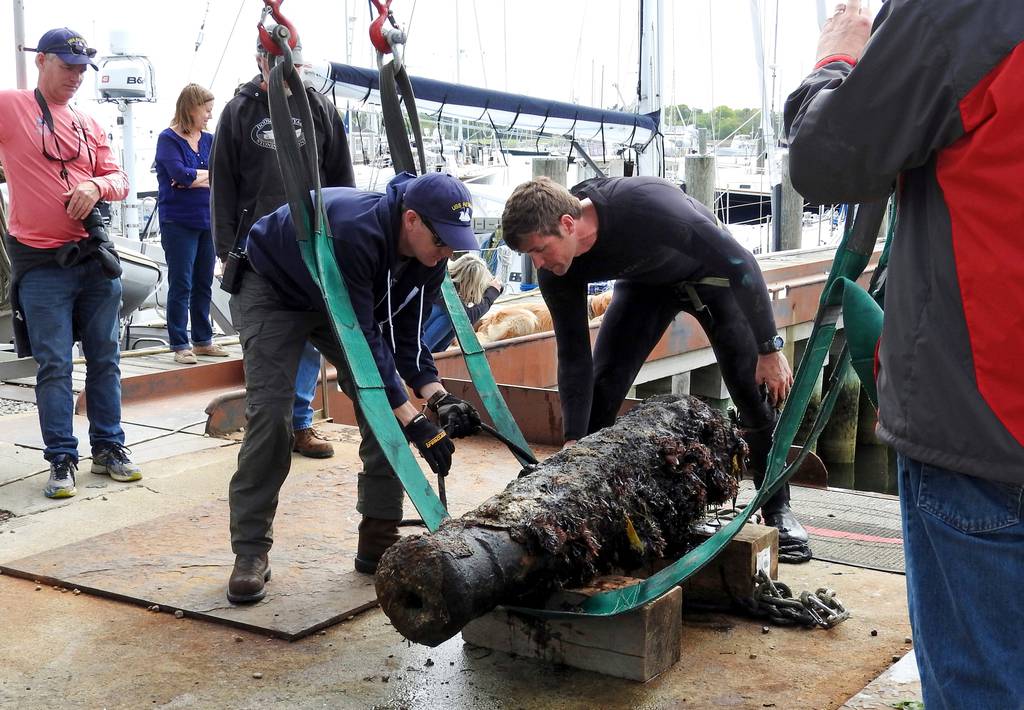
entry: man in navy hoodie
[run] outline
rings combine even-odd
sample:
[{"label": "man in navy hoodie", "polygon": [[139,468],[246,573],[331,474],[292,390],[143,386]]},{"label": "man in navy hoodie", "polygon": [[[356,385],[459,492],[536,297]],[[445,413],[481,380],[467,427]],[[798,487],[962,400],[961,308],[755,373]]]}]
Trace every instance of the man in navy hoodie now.
[{"label": "man in navy hoodie", "polygon": [[[290,469],[290,420],[296,368],[307,338],[338,368],[338,384],[353,401],[362,439],[357,510],[362,513],[355,567],[360,572],[373,573],[384,550],[398,540],[404,490],[356,403],[356,391],[318,289],[302,259],[287,204],[258,221],[250,231],[247,244],[249,263],[237,296],[243,320],[238,324],[244,356],[247,414],[245,434],[229,493],[231,540],[236,559],[226,595],[234,603],[256,602],[265,596],[265,581],[270,578],[269,554],[278,495]],[[394,177],[382,194],[341,187],[324,189],[323,194],[335,254],[361,328],[380,372],[390,405],[405,434],[438,475],[447,474],[455,447],[450,439],[476,432],[478,419],[472,407],[443,390],[430,351],[421,343],[421,327],[444,278],[447,260],[454,251],[479,248],[472,229],[472,204],[468,190],[453,176],[434,172],[417,178],[407,173]],[[427,419],[408,399],[406,384],[438,415],[440,426]]]}]

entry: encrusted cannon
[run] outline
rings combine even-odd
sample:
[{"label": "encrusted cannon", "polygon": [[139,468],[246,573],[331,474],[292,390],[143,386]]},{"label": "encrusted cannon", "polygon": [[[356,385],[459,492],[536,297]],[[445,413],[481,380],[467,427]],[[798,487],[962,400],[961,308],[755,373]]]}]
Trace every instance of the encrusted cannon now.
[{"label": "encrusted cannon", "polygon": [[382,608],[400,634],[417,643],[435,646],[457,634],[468,622],[502,604],[536,604],[556,589],[579,586],[612,571],[636,569],[660,557],[678,556],[694,545],[688,530],[704,513],[707,505],[723,503],[735,496],[747,447],[734,426],[725,417],[694,398],[666,395],[645,400],[615,423],[551,457],[461,518],[445,520],[436,532],[406,537],[386,551],[376,574],[376,589]]}]

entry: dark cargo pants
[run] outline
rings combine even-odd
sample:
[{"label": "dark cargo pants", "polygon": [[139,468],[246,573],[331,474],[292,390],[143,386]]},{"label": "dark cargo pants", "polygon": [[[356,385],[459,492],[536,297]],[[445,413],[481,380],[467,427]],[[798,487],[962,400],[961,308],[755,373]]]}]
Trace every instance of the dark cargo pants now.
[{"label": "dark cargo pants", "polygon": [[[749,461],[757,486],[763,482],[772,439],[771,434],[777,415],[763,397],[755,379],[758,354],[755,337],[730,288],[697,284],[694,289],[705,308],[699,311],[677,285],[652,285],[620,281],[615,284],[614,296],[603,319],[594,348],[594,390],[588,434],[612,424],[625,397],[646,359],[678,313],[684,311],[695,317],[706,334],[716,357],[723,380],[738,411],[742,426],[753,432],[745,438],[750,448]],[[790,502],[788,483],[764,504],[764,512],[774,512]]]},{"label": "dark cargo pants", "polygon": [[238,468],[230,482],[229,493],[231,543],[234,554],[264,554],[273,544],[272,528],[281,488],[289,473],[293,446],[292,415],[297,367],[307,339],[338,369],[338,385],[353,402],[362,441],[358,452],[364,468],[358,478],[358,511],[364,515],[384,519],[401,519],[404,490],[371,431],[355,399],[355,390],[338,341],[324,313],[288,310],[268,282],[250,270],[245,273],[239,293],[231,297],[232,317],[242,343],[246,386],[246,428],[238,459]]}]

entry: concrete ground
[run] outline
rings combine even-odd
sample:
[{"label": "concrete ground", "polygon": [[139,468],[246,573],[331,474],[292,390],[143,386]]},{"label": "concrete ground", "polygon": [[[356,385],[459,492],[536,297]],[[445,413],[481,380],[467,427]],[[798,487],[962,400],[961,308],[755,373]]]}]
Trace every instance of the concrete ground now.
[{"label": "concrete ground", "polygon": [[[761,621],[718,613],[686,614],[681,662],[646,685],[539,663],[465,645],[458,636],[434,649],[407,643],[393,629],[378,608],[298,642],[289,642],[104,599],[1,575],[0,584],[0,707],[120,707],[566,708],[839,708],[907,652],[909,631],[903,576],[813,561],[801,566],[781,566],[780,577],[796,590],[833,587],[852,612],[852,619],[829,631],[774,628],[763,634]],[[224,497],[238,447],[228,445],[156,458],[146,463],[144,481],[123,485],[82,472],[77,498],[59,502],[41,497],[42,475],[0,478],[0,526],[0,564]],[[464,480],[473,493],[461,493],[457,469],[449,486],[455,512],[476,504],[516,473],[509,457],[490,440],[459,441]],[[295,471],[357,466],[356,439],[349,428],[330,426],[338,456],[324,462],[295,457]],[[912,681],[888,695],[870,695],[886,703],[919,699]],[[5,460],[23,460],[25,451],[7,451]],[[847,708],[877,707],[854,700]]]}]

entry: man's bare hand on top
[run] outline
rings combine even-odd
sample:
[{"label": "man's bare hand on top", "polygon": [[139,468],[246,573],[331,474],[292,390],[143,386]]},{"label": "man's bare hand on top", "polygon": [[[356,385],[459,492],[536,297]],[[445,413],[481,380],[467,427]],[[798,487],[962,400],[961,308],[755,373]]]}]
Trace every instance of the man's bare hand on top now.
[{"label": "man's bare hand on top", "polygon": [[816,61],[835,55],[847,55],[858,61],[870,36],[871,22],[870,10],[866,2],[862,4],[861,0],[848,0],[847,2],[838,4],[832,17],[825,22],[818,43]]},{"label": "man's bare hand on top", "polygon": [[100,191],[97,185],[88,179],[78,184],[75,188],[64,193],[64,197],[68,198],[67,213],[70,218],[76,220],[82,220],[89,214],[100,198]]},{"label": "man's bare hand on top", "polygon": [[770,405],[780,408],[788,397],[793,384],[793,373],[785,356],[781,351],[767,354],[759,355],[755,373],[755,380],[758,385],[763,385],[767,388]]}]

